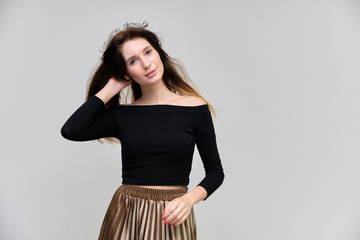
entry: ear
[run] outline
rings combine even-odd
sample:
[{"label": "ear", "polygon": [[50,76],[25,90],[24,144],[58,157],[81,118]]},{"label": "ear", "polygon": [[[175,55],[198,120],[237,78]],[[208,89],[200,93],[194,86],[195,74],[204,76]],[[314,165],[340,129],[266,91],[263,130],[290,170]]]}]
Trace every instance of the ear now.
[{"label": "ear", "polygon": [[131,79],[128,75],[124,75],[125,79],[127,80]]}]

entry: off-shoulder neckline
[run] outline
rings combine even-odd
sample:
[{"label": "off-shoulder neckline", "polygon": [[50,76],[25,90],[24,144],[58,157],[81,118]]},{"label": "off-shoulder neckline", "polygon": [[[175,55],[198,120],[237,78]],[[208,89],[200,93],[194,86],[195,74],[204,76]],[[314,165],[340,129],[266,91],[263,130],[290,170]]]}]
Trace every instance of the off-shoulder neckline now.
[{"label": "off-shoulder neckline", "polygon": [[197,105],[193,106],[183,105],[161,104],[145,105],[129,105],[123,104],[117,105],[118,109],[132,111],[159,112],[168,111],[172,111],[176,112],[177,111],[183,112],[198,113],[205,112],[209,111],[209,107],[207,103],[205,104]]},{"label": "off-shoulder neckline", "polygon": [[193,105],[194,106],[188,105],[181,105],[165,104],[160,104],[144,105],[131,105],[121,104],[117,106],[126,107],[145,107],[149,108],[156,107],[172,107],[189,108],[201,108],[209,106],[207,105],[209,104]]},{"label": "off-shoulder neckline", "polygon": [[[197,113],[202,112],[206,112],[210,111],[210,109],[208,103],[204,103],[206,104],[196,105],[184,105],[164,104],[158,104],[138,105],[134,105],[122,104],[116,105],[117,110],[118,109],[136,111],[134,110],[149,111],[162,111],[166,110],[173,111],[180,111]],[[92,96],[104,105],[104,103],[100,98],[95,95]]]}]

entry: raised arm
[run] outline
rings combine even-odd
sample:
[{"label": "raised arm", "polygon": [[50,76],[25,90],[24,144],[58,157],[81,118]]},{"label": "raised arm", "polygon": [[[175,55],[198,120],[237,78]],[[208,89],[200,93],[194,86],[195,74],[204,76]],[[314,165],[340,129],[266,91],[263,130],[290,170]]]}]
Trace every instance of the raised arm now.
[{"label": "raised arm", "polygon": [[131,83],[132,81],[117,80],[112,77],[108,82],[99,92],[92,96],[74,112],[61,128],[61,135],[68,140],[77,141],[84,141],[93,140],[105,137],[116,137],[112,111],[113,111],[113,107],[104,111],[105,104],[122,89]]}]

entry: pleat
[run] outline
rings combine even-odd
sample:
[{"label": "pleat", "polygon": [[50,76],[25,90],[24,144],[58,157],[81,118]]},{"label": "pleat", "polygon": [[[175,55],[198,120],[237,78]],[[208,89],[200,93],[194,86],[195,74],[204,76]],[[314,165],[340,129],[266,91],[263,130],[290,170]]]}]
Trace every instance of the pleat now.
[{"label": "pleat", "polygon": [[193,207],[186,221],[174,227],[169,224],[164,224],[162,220],[162,214],[167,204],[172,200],[183,195],[188,191],[187,187],[180,189],[155,189],[145,188],[134,185],[121,185],[115,192],[111,200],[103,221],[98,240],[196,240],[197,236],[196,221]]}]

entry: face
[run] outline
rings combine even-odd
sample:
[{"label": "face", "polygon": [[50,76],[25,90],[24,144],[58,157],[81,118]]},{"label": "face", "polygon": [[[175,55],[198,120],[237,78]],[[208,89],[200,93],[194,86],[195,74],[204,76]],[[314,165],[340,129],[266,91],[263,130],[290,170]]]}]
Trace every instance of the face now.
[{"label": "face", "polygon": [[163,64],[158,53],[145,38],[134,38],[125,42],[124,42],[120,50],[121,53],[124,58],[128,75],[127,77],[131,77],[135,81],[141,85],[148,85],[162,80],[164,69]]}]

